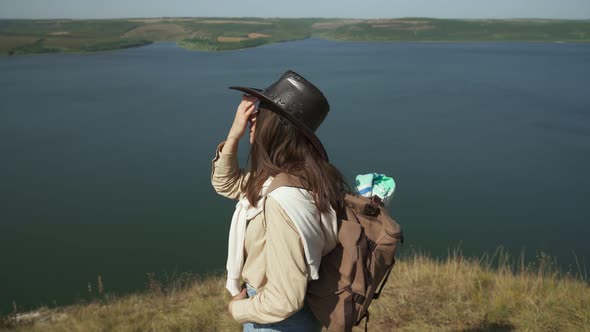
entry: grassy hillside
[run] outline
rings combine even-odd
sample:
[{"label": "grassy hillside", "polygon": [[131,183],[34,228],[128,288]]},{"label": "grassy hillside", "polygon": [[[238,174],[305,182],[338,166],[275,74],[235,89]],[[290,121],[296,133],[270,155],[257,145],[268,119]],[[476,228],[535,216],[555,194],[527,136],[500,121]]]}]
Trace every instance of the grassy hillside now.
[{"label": "grassy hillside", "polygon": [[319,18],[299,19],[237,18],[147,18],[145,19],[79,20],[60,19],[52,20],[0,20],[0,55],[13,55],[58,52],[90,52],[145,45],[157,41],[174,41],[184,48],[212,51],[239,49],[277,42],[304,39],[312,36],[336,40],[374,41],[532,41],[555,42],[590,42],[590,21],[554,20],[458,20],[419,18],[363,20],[349,19],[323,19]]},{"label": "grassy hillside", "polygon": [[150,43],[147,39],[123,37],[125,33],[137,27],[137,23],[128,21],[106,20],[0,20],[0,54],[14,55],[40,53],[63,52],[87,52],[107,50],[144,45]]},{"label": "grassy hillside", "polygon": [[[376,331],[590,331],[590,287],[582,268],[577,273],[559,273],[551,259],[542,254],[537,263],[528,266],[511,260],[499,250],[494,256],[468,260],[456,252],[444,260],[436,260],[422,254],[414,254],[399,260],[380,299],[372,303],[369,330]],[[1,319],[0,331],[230,331],[241,331],[241,325],[234,322],[226,311],[230,296],[224,288],[223,276],[212,276],[197,278],[184,275],[164,285],[150,277],[148,290],[144,293],[119,297],[100,290],[93,302],[52,309],[44,308],[28,313],[16,312]]]},{"label": "grassy hillside", "polygon": [[183,39],[178,42],[180,46],[191,49],[213,51],[228,50],[259,46],[265,44],[286,41],[304,39],[310,37],[312,32],[311,25],[314,20],[300,19],[262,19],[257,18],[246,20],[242,19],[187,21],[183,23],[185,29],[191,31],[197,31],[188,38]]},{"label": "grassy hillside", "polygon": [[540,20],[459,20],[441,19],[413,18],[411,19],[352,21],[344,22],[339,26],[317,32],[318,35],[327,38],[339,40],[378,41],[451,41],[455,42],[476,41],[534,41],[586,42],[590,42],[590,21]]}]

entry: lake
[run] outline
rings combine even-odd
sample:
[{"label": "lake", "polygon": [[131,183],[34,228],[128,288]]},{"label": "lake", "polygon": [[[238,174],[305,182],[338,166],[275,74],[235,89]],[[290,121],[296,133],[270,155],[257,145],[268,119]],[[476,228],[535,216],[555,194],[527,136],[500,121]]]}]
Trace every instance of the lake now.
[{"label": "lake", "polygon": [[[143,47],[85,55],[41,55],[0,58],[0,312],[11,311],[14,301],[20,310],[43,305],[61,305],[90,297],[88,284],[95,294],[99,274],[106,292],[122,293],[146,289],[147,272],[164,279],[183,273],[224,272],[228,230],[235,203],[216,194],[210,184],[211,161],[216,145],[226,137],[242,94],[226,88],[232,84],[264,88],[291,68],[321,87],[330,102],[331,111],[317,133],[334,163],[351,182],[356,174],[378,172],[394,177],[398,186],[390,210],[406,233],[406,252],[415,249],[442,257],[458,246],[466,255],[479,257],[502,246],[515,257],[524,251],[526,260],[534,261],[541,251],[555,257],[562,269],[577,272],[576,259],[586,265],[590,256],[590,207],[590,44],[543,43],[398,43],[342,42],[309,39],[242,50],[214,53],[188,51],[166,42]],[[240,147],[240,161],[245,165],[248,145],[245,138]]]}]

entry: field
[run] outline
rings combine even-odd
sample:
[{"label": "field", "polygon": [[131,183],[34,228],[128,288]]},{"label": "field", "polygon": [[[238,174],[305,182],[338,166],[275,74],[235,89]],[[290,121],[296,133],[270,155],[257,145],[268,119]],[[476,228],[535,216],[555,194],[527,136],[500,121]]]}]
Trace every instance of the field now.
[{"label": "field", "polygon": [[[525,265],[522,259],[514,259],[499,249],[495,254],[476,258],[464,258],[457,250],[444,259],[438,260],[419,253],[405,255],[399,259],[380,298],[370,306],[369,331],[461,331],[465,332],[490,331],[590,331],[590,288],[584,266],[578,266],[576,271],[560,272],[550,257],[540,254],[535,264]],[[0,318],[0,331],[233,331],[241,331],[242,327],[232,319],[227,311],[227,304],[231,297],[224,287],[225,281],[222,275],[201,276],[179,275],[162,282],[153,275],[148,274],[147,289],[142,293],[120,296],[108,293],[108,285],[103,285],[100,279],[90,287],[87,302],[65,307],[43,308],[30,312],[19,312],[17,307],[12,314]],[[364,331],[364,322],[353,331]]]},{"label": "field", "polygon": [[343,23],[332,28],[322,29],[317,29],[316,34],[326,38],[340,40],[376,41],[439,41],[460,42],[483,41],[515,41],[538,42],[590,42],[590,21],[538,20],[459,20],[415,18],[413,19],[379,20],[368,20],[360,22]]},{"label": "field", "polygon": [[150,44],[151,40],[121,37],[124,33],[134,28],[137,24],[128,21],[100,20],[0,20],[0,54],[16,55],[38,53],[67,52],[87,52],[109,50]]},{"label": "field", "polygon": [[519,20],[457,20],[418,18],[361,20],[357,19],[331,19],[311,18],[307,19],[251,18],[147,18],[143,19],[75,20],[66,19],[44,20],[0,20],[0,55],[15,55],[58,52],[63,53],[76,53],[100,51],[145,45],[156,41],[172,41],[185,48],[206,51],[217,51],[238,49],[285,41],[297,40],[314,37],[336,40],[371,41],[439,41],[448,42],[498,41],[553,42],[590,42],[590,21],[525,19]]}]

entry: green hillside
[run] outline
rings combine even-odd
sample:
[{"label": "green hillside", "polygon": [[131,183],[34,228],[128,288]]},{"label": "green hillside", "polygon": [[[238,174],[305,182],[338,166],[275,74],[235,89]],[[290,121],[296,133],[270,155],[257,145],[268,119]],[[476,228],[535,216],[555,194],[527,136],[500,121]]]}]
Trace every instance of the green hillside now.
[{"label": "green hillside", "polygon": [[316,37],[334,40],[374,41],[449,41],[454,42],[487,41],[568,42],[590,42],[590,21],[526,19],[518,20],[458,20],[418,18],[361,20],[353,19],[331,19],[311,18],[307,19],[257,18],[146,18],[136,19],[75,20],[66,19],[44,20],[0,20],[0,55],[15,55],[58,52],[65,53],[93,52],[145,45],[157,41],[173,41],[185,48],[206,51],[232,50],[272,43]]}]

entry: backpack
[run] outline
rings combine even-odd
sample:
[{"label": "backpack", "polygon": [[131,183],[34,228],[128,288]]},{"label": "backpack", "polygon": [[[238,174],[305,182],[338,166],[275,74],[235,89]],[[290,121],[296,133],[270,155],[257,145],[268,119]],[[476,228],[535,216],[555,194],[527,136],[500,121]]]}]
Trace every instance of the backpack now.
[{"label": "backpack", "polygon": [[[403,234],[401,228],[391,217],[377,195],[369,198],[353,194],[346,194],[344,198],[344,210],[337,211],[338,221],[338,236],[339,242],[334,249],[322,257],[319,269],[319,279],[309,281],[307,288],[305,299],[314,314],[329,331],[352,331],[353,326],[358,326],[364,317],[366,332],[369,318],[368,308],[373,299],[378,298],[386,282],[395,262],[395,256],[399,243],[403,244]],[[265,196],[278,187],[285,186],[304,188],[296,177],[283,173],[275,177],[266,191]]]}]

